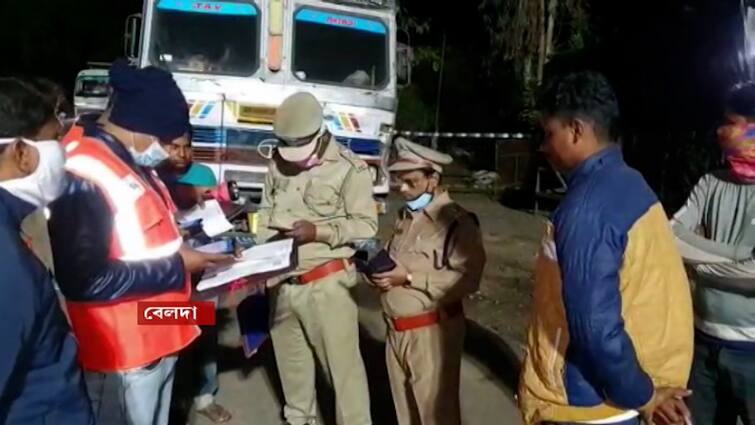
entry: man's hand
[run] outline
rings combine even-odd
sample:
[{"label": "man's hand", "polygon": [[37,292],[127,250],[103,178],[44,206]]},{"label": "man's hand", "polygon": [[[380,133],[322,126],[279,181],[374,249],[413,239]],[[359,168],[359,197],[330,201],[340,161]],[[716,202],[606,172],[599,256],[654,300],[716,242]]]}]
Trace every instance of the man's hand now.
[{"label": "man's hand", "polygon": [[401,286],[407,283],[409,272],[401,263],[394,261],[396,263],[396,267],[389,271],[369,276],[372,283],[383,291],[387,291],[396,286]]},{"label": "man's hand", "polygon": [[684,403],[683,399],[692,394],[690,390],[679,388],[660,387],[656,389],[654,396],[651,400],[641,411],[642,416],[646,424],[671,425],[682,425],[689,424],[691,415],[689,411]]},{"label": "man's hand", "polygon": [[226,266],[231,264],[236,261],[233,255],[221,254],[213,254],[203,253],[183,245],[179,252],[183,260],[186,270],[190,273],[199,273],[209,268]]},{"label": "man's hand", "polygon": [[677,399],[670,399],[658,407],[653,417],[653,423],[656,425],[691,425],[691,414],[684,401]]},{"label": "man's hand", "polygon": [[305,244],[310,243],[315,241],[316,237],[316,226],[310,222],[303,220],[301,220],[294,223],[291,230],[283,233],[287,237],[293,238],[298,244]]}]

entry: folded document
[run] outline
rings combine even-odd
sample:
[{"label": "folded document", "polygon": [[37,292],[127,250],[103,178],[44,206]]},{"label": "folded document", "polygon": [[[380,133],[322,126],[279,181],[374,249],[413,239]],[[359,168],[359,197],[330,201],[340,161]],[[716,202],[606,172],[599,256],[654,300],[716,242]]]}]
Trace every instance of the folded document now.
[{"label": "folded document", "polygon": [[211,238],[233,229],[233,225],[228,221],[220,205],[217,200],[209,200],[204,203],[204,207],[197,206],[189,211],[180,218],[179,223],[185,225],[186,223],[195,222],[201,220],[202,231]]},{"label": "folded document", "polygon": [[197,291],[204,291],[224,285],[242,278],[254,276],[264,276],[269,277],[287,272],[294,267],[294,244],[292,238],[255,246],[242,252],[241,256],[236,263],[225,269],[207,271],[202,281],[197,286]]}]

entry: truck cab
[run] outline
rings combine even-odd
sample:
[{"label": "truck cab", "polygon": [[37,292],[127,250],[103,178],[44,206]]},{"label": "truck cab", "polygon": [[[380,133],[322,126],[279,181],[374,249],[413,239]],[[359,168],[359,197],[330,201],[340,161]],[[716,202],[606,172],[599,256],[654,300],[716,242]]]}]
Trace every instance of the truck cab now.
[{"label": "truck cab", "polygon": [[392,0],[228,0],[224,1],[146,0],[141,15],[127,24],[127,40],[131,40],[130,54],[142,66],[157,66],[170,71],[189,102],[191,119],[194,130],[193,148],[196,160],[210,166],[221,181],[235,181],[242,192],[259,192],[263,189],[268,160],[277,142],[272,132],[272,124],[276,109],[287,96],[300,91],[309,91],[324,105],[326,126],[337,140],[363,158],[371,168],[375,196],[381,197],[389,192],[389,176],[386,168],[397,108],[397,71],[396,8]]},{"label": "truck cab", "polygon": [[74,87],[74,104],[75,114],[78,115],[94,112],[100,112],[106,109],[108,102],[110,91],[108,80],[108,68],[90,68],[79,72],[76,79]]}]

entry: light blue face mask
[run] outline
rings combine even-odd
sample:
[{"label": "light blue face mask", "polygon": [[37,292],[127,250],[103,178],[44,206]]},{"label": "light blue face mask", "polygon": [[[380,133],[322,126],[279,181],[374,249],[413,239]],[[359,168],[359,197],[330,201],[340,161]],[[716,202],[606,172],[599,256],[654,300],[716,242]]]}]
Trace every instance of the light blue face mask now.
[{"label": "light blue face mask", "polygon": [[406,202],[407,207],[414,212],[422,210],[428,206],[433,199],[433,195],[426,192],[414,199]]},{"label": "light blue face mask", "polygon": [[128,148],[135,161],[139,166],[150,168],[154,168],[169,158],[169,154],[156,139],[144,152],[138,152],[132,147]]}]

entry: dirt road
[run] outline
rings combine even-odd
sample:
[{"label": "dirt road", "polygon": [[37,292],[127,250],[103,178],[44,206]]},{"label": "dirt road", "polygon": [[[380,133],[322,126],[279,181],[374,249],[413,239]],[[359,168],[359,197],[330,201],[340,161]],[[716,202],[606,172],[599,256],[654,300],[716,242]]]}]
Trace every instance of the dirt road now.
[{"label": "dirt road", "polygon": [[[533,265],[536,246],[542,230],[542,222],[530,215],[506,209],[482,195],[456,195],[457,200],[478,215],[482,226],[488,259],[488,263],[480,291],[465,302],[470,320],[463,367],[461,397],[465,425],[506,424],[516,425],[521,423],[512,397],[516,378],[515,366],[518,347],[522,340],[527,319],[530,293],[530,271]],[[219,400],[231,410],[235,417],[229,424],[277,425],[282,423],[280,416],[282,396],[271,348],[268,343],[252,360],[245,360],[238,345],[238,334],[235,317],[229,316],[222,320]],[[382,425],[396,424],[384,362],[384,346],[385,324],[380,313],[375,292],[370,287],[360,286],[356,294],[360,307],[360,323],[363,331],[362,350],[369,377],[374,424]],[[384,237],[390,230],[395,210],[400,203],[393,200],[389,213],[381,219],[381,233]],[[320,406],[332,406],[332,393],[322,384]],[[187,423],[206,425],[210,421],[191,413]],[[324,424],[334,424],[332,409],[323,408]],[[177,425],[187,422],[178,418],[171,423]]]}]

